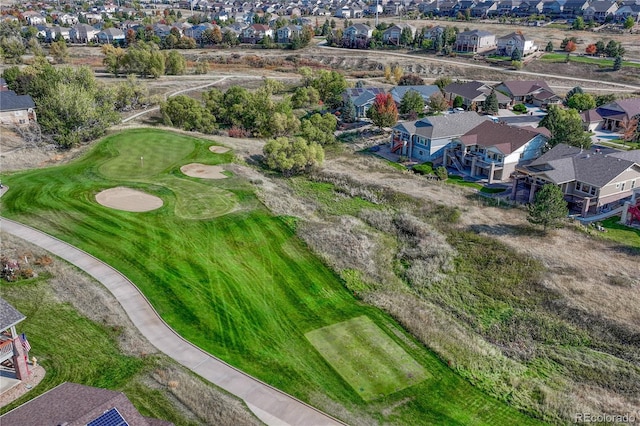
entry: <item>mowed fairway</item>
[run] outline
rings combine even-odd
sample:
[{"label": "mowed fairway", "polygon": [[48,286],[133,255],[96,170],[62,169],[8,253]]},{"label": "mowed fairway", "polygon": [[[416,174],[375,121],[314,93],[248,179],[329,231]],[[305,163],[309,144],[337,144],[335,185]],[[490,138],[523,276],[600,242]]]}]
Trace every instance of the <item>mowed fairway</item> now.
[{"label": "mowed fairway", "polygon": [[422,381],[428,377],[428,373],[405,351],[388,336],[370,319],[364,315],[356,318],[309,332],[306,337],[335,370],[339,373],[364,400],[369,401],[399,391]]},{"label": "mowed fairway", "polygon": [[[258,201],[249,183],[237,177],[216,180],[189,178],[180,173],[179,166],[190,163],[221,164],[232,160],[233,153],[216,154],[209,151],[210,142],[155,130],[135,130],[112,135],[99,144],[85,157],[69,165],[2,176],[2,181],[11,188],[0,200],[2,214],[41,229],[89,252],[120,270],[139,287],[166,321],[184,337],[235,366],[277,387],[336,415],[345,410],[370,419],[369,424],[384,422],[399,424],[531,424],[536,423],[506,405],[484,395],[449,369],[442,361],[418,344],[385,314],[356,300],[336,276],[298,239],[285,218],[275,217]],[[366,403],[305,338],[306,333],[365,315],[431,376],[422,382]],[[98,205],[93,197],[101,190],[116,186],[130,187],[163,198],[164,206],[151,212],[137,213],[114,210]],[[193,213],[181,197],[183,190],[219,202],[220,194],[229,193],[237,205],[225,214],[205,217],[200,210],[207,202],[199,200]],[[119,165],[117,158],[125,158],[131,169],[140,164],[128,159],[144,156],[144,174]],[[363,350],[375,350],[378,345],[363,341]],[[127,144],[143,144],[134,149]],[[168,149],[166,156],[156,152]]]}]

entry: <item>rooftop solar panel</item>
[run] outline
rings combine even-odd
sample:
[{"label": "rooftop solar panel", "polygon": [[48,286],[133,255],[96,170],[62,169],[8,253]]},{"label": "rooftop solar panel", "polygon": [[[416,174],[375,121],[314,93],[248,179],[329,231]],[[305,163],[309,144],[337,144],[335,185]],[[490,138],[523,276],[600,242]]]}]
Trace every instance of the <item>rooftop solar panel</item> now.
[{"label": "rooftop solar panel", "polygon": [[129,426],[128,424],[120,414],[116,408],[112,408],[102,414],[102,415],[88,423],[87,426]]}]

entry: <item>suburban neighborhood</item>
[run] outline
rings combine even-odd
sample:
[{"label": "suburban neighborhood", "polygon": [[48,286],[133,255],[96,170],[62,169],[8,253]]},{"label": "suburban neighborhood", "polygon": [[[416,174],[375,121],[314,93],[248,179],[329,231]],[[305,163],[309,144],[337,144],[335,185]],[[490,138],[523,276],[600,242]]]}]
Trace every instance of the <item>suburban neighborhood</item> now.
[{"label": "suburban neighborhood", "polygon": [[384,425],[634,424],[640,417],[640,261],[640,2],[599,0],[268,1],[154,0],[85,1],[47,0],[28,2],[4,0],[0,6],[0,425]]}]

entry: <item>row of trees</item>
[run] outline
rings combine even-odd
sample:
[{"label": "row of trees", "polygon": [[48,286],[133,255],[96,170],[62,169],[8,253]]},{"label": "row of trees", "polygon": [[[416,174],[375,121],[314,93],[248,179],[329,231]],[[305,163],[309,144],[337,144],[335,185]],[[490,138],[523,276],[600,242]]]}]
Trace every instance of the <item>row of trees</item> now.
[{"label": "row of trees", "polygon": [[186,61],[180,53],[174,50],[168,51],[161,51],[156,43],[138,42],[125,49],[106,44],[102,48],[102,53],[106,56],[102,59],[107,71],[118,77],[121,72],[128,74],[136,74],[142,77],[148,77],[157,78],[164,74],[169,75],[180,75],[185,73],[186,69]]},{"label": "row of trees", "polygon": [[45,58],[36,58],[33,64],[20,69],[16,66],[8,68],[2,73],[10,89],[21,95],[27,94],[31,95],[38,110],[38,121],[44,137],[53,141],[61,147],[66,148],[94,139],[103,135],[108,127],[121,120],[117,109],[128,109],[138,107],[141,103],[148,102],[146,93],[137,82],[130,80],[112,88],[106,88],[97,82],[91,69],[87,67],[53,67]]}]

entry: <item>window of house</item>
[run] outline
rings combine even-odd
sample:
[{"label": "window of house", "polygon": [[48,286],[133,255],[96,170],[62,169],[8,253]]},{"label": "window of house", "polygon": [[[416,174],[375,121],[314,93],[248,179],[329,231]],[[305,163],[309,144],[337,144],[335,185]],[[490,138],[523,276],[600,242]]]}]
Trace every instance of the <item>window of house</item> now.
[{"label": "window of house", "polygon": [[423,151],[421,150],[418,151],[420,157],[421,156],[423,155]]},{"label": "window of house", "polygon": [[626,182],[622,182],[620,185],[620,190],[622,191],[626,190],[625,189]]},{"label": "window of house", "polygon": [[635,188],[636,184],[636,180],[635,179],[631,181],[631,189]]}]

